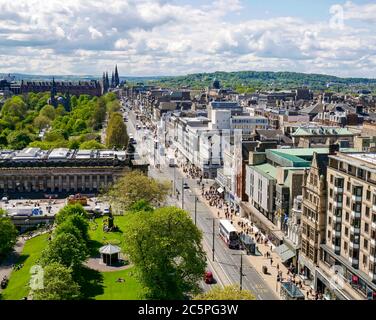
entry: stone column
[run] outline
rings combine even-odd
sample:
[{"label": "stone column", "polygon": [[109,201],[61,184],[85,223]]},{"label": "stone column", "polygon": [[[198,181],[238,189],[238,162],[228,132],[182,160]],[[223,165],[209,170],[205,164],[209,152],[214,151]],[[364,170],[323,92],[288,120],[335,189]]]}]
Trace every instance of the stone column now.
[{"label": "stone column", "polygon": [[62,192],[62,177],[60,174],[58,177],[58,188],[59,192]]},{"label": "stone column", "polygon": [[70,190],[70,176],[68,175],[66,175],[66,191],[69,192]]},{"label": "stone column", "polygon": [[51,185],[51,192],[54,192],[55,188],[55,182],[54,175],[51,175],[50,179],[51,183],[50,181]]},{"label": "stone column", "polygon": [[97,189],[99,192],[100,188],[100,175],[97,175],[97,180],[96,178],[97,182]]},{"label": "stone column", "polygon": [[78,187],[77,176],[75,173],[74,178],[74,191],[77,192]]},{"label": "stone column", "polygon": [[89,185],[90,183],[89,190],[92,191],[93,189],[93,177],[90,173],[89,180]]}]

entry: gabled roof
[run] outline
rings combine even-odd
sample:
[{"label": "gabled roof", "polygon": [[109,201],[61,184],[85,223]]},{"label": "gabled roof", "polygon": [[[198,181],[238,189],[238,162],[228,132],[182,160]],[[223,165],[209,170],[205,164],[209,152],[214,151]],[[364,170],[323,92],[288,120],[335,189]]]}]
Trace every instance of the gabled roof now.
[{"label": "gabled roof", "polygon": [[322,103],[320,102],[313,105],[312,105],[300,110],[299,112],[303,114],[317,114],[323,111],[323,107],[324,107]]},{"label": "gabled roof", "polygon": [[112,255],[113,254],[120,253],[121,251],[121,249],[117,246],[111,244],[107,244],[109,245],[104,246],[99,249],[99,252],[102,254],[108,254]]}]

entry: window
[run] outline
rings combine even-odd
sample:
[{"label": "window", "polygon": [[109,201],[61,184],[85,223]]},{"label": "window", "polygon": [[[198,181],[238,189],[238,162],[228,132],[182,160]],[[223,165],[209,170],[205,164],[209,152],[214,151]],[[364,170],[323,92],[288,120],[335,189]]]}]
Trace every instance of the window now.
[{"label": "window", "polygon": [[330,182],[332,185],[333,181],[333,175],[330,175]]},{"label": "window", "polygon": [[367,223],[365,223],[364,227],[364,231],[367,233],[369,233],[369,224]]},{"label": "window", "polygon": [[366,193],[366,199],[369,201],[371,198],[371,194],[370,190],[367,190]]},{"label": "window", "polygon": [[347,221],[349,221],[349,214],[346,210],[345,219]]},{"label": "window", "polygon": [[363,264],[366,265],[367,265],[368,260],[367,262],[367,256],[365,255],[363,255]]},{"label": "window", "polygon": [[348,197],[346,197],[346,206],[349,207],[350,207],[350,198]]},{"label": "window", "polygon": [[365,215],[368,219],[370,216],[370,209],[371,208],[367,207],[365,209]]},{"label": "window", "polygon": [[331,217],[328,217],[328,224],[330,225],[332,220]]},{"label": "window", "polygon": [[344,242],[344,249],[346,252],[348,248],[348,244],[345,240]]},{"label": "window", "polygon": [[345,227],[345,236],[348,237],[349,231],[348,227]]},{"label": "window", "polygon": [[347,182],[347,191],[350,191],[351,187],[351,183],[349,182]]},{"label": "window", "polygon": [[332,198],[333,196],[333,189],[330,189],[329,192],[330,197]]},{"label": "window", "polygon": [[331,239],[331,232],[332,231],[328,230],[327,235],[328,239]]},{"label": "window", "polygon": [[368,250],[368,240],[366,239],[365,238],[363,243],[364,249]]}]

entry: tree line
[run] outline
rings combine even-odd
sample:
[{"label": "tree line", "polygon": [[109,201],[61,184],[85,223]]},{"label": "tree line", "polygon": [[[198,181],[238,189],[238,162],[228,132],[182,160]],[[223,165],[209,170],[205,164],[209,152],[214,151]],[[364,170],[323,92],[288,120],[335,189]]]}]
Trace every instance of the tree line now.
[{"label": "tree line", "polygon": [[[110,129],[114,137],[107,140],[107,145],[101,144],[100,132],[108,114],[116,114],[120,109],[120,102],[113,92],[100,97],[93,97],[86,95],[74,96],[70,97],[69,106],[61,100],[56,108],[49,104],[50,93],[29,93],[24,95],[14,96],[6,100],[1,108],[0,117],[0,149],[22,149],[26,147],[38,147],[42,149],[48,149],[61,147],[73,149],[102,149],[108,147],[124,147],[127,143],[126,128],[124,122],[120,123],[118,117],[109,117],[114,119],[110,124]],[[45,133],[43,137],[39,136],[43,129]]]}]

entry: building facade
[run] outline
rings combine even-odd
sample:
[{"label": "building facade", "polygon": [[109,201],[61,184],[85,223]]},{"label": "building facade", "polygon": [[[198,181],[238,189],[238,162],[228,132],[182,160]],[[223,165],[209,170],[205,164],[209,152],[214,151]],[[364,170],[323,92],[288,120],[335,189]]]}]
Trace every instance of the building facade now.
[{"label": "building facade", "polygon": [[84,193],[94,193],[105,190],[126,172],[136,168],[147,173],[147,165],[139,163],[131,158],[126,151],[100,150],[70,150],[62,148],[45,151],[38,148],[28,148],[19,151],[5,150],[0,150],[0,193],[8,195],[15,194],[47,193],[52,194],[77,192]]}]

